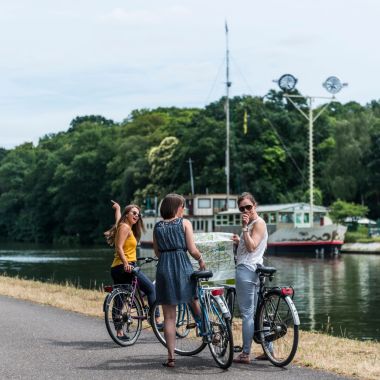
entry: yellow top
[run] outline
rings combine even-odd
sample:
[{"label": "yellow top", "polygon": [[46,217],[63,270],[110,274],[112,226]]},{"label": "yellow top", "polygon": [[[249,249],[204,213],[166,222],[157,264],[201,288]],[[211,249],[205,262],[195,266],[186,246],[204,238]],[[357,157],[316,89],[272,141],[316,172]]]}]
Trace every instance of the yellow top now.
[{"label": "yellow top", "polygon": [[[125,257],[128,262],[135,262],[137,258],[136,253],[137,241],[134,235],[132,229],[127,239],[125,240],[123,248],[124,253]],[[114,267],[119,265],[123,265],[123,263],[117,251],[115,251],[114,259],[112,264],[111,267]]]}]

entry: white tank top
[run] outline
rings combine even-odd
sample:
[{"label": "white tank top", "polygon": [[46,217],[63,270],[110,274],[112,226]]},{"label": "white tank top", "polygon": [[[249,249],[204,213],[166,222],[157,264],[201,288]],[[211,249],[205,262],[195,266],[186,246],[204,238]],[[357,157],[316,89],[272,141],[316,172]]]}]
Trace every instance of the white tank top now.
[{"label": "white tank top", "polygon": [[257,270],[256,269],[257,264],[263,264],[263,256],[265,252],[267,246],[268,234],[265,222],[261,217],[258,217],[249,224],[248,225],[248,232],[250,236],[254,225],[259,219],[263,221],[265,225],[265,232],[263,238],[260,242],[258,246],[254,251],[250,252],[246,249],[245,241],[243,237],[243,232],[240,236],[240,240],[237,251],[237,265],[243,265],[253,270]]}]

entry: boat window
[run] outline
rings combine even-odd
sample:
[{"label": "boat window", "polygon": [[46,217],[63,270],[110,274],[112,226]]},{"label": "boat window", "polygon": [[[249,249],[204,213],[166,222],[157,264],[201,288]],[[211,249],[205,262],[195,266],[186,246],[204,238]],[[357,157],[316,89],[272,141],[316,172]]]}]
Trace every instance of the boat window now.
[{"label": "boat window", "polygon": [[226,199],[213,199],[213,208],[217,210],[225,210],[226,208]]},{"label": "boat window", "polygon": [[211,199],[207,198],[199,198],[198,201],[198,208],[211,208]]},{"label": "boat window", "polygon": [[269,217],[267,213],[264,213],[263,216],[264,221],[267,223],[268,223],[269,219]]},{"label": "boat window", "polygon": [[270,213],[269,216],[269,223],[271,224],[275,224],[276,222],[276,214],[274,213]]},{"label": "boat window", "polygon": [[234,199],[229,199],[228,203],[229,207],[230,208],[235,209],[233,208],[237,208],[236,205],[236,200]]},{"label": "boat window", "polygon": [[305,213],[304,216],[304,223],[309,223],[309,213]]},{"label": "boat window", "polygon": [[293,223],[293,215],[290,213],[280,213],[280,222],[283,223]]},{"label": "boat window", "polygon": [[300,213],[296,213],[296,224],[300,224],[302,223],[301,216],[302,218],[302,214]]}]

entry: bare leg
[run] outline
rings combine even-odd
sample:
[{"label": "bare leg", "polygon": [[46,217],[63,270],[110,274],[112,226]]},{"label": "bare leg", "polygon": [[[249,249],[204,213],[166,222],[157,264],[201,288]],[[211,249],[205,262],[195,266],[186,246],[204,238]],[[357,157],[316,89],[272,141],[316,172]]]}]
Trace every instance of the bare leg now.
[{"label": "bare leg", "polygon": [[176,305],[162,305],[164,317],[164,334],[167,345],[168,353],[168,359],[174,359],[174,354],[176,334],[176,325],[175,327],[176,320]]},{"label": "bare leg", "polygon": [[196,299],[194,299],[191,304],[192,312],[193,310],[194,315],[199,316],[201,315],[201,311],[199,303],[200,302]]}]

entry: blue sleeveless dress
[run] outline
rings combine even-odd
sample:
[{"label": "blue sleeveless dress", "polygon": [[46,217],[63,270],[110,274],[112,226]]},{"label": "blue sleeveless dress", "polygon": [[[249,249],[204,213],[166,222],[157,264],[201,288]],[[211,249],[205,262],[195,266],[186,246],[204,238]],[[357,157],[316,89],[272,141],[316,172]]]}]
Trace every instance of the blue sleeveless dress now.
[{"label": "blue sleeveless dress", "polygon": [[153,231],[160,255],[157,266],[156,277],[156,299],[159,304],[176,305],[182,303],[187,303],[194,299],[196,292],[196,283],[189,278],[194,271],[187,253],[187,249],[182,218],[177,218],[169,222],[159,221],[155,226]]}]

